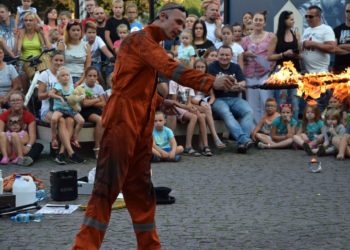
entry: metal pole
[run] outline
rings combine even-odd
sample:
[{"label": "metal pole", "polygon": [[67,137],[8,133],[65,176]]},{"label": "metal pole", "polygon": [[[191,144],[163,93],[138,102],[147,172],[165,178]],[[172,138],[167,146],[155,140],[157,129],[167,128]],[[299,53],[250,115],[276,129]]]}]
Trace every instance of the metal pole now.
[{"label": "metal pole", "polygon": [[226,24],[230,23],[230,1],[228,0],[224,0],[224,23]]},{"label": "metal pole", "polygon": [[75,19],[79,19],[79,0],[74,0],[74,6],[75,4],[74,13],[74,17]]},{"label": "metal pole", "polygon": [[149,22],[150,22],[154,19],[155,15],[154,10],[155,12],[154,5],[154,0],[149,0]]}]

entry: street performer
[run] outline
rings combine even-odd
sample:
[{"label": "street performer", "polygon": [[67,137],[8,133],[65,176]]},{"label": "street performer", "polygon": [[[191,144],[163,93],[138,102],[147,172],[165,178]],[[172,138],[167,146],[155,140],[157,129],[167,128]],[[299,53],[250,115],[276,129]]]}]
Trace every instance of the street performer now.
[{"label": "street performer", "polygon": [[175,38],[184,30],[187,13],[183,6],[173,3],[168,3],[161,8],[153,23],[147,26],[142,30],[132,33],[124,39],[121,45],[114,71],[112,94],[105,108],[102,119],[105,130],[101,143],[100,152],[97,163],[97,168],[94,187],[80,231],[76,237],[73,249],[100,249],[110,218],[112,205],[120,191],[122,191],[127,208],[130,214],[137,240],[137,249],[157,249],[161,248],[154,221],[156,202],[150,174],[150,163],[152,156],[152,133],[157,99],[156,86],[157,72],[182,85],[207,93],[213,88],[221,90],[230,90],[235,83],[235,79],[229,76],[215,78],[215,77],[186,67],[167,56],[166,52],[159,44],[162,40]]}]

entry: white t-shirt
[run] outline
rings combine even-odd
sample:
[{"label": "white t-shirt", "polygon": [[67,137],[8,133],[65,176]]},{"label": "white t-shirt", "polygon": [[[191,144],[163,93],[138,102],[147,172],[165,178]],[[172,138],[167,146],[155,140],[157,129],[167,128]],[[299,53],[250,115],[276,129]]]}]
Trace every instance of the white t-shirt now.
[{"label": "white t-shirt", "polygon": [[12,85],[12,80],[14,80],[17,76],[18,78],[18,74],[17,72],[13,65],[9,64],[8,66],[6,63],[3,69],[0,69],[0,96],[6,96],[11,89]]},{"label": "white t-shirt", "polygon": [[[103,41],[101,37],[98,36],[97,35],[93,44],[90,44],[91,50],[91,61],[95,63],[100,63],[101,61],[101,49],[106,46],[105,42]],[[82,40],[88,43],[86,36]]]},{"label": "white t-shirt", "polygon": [[[330,62],[330,53],[325,53],[319,50],[309,50],[303,49],[303,62],[306,70],[311,73],[322,72],[327,72]],[[332,28],[329,26],[324,24],[320,24],[322,25],[312,28],[310,27],[305,30],[302,37],[302,42],[310,40],[321,43],[332,41],[336,41],[335,35]]]},{"label": "white t-shirt", "polygon": [[[232,52],[233,52],[233,56],[231,60],[231,62],[238,64],[238,56],[244,52],[244,50],[240,44],[234,42],[231,46]],[[223,44],[224,43],[220,42],[218,43],[216,43],[215,46],[218,50]]]},{"label": "white t-shirt", "polygon": [[90,90],[92,93],[94,98],[99,97],[103,95],[104,95],[105,92],[103,88],[99,83],[95,83],[93,87],[92,88],[86,85],[85,81],[82,85],[83,88],[87,90]]},{"label": "white t-shirt", "polygon": [[[46,86],[46,91],[49,92],[53,87],[57,80],[56,76],[52,73],[50,69],[48,69],[40,73],[38,80],[38,82],[44,83]],[[43,116],[49,111],[50,107],[50,103],[49,99],[51,98],[46,98],[48,99],[42,100],[41,110],[40,111],[41,117]]]},{"label": "white t-shirt", "polygon": [[219,38],[218,40],[215,34],[216,24],[214,23],[210,23],[206,21],[205,21],[207,32],[207,39],[213,42],[213,44],[217,44],[215,43],[219,42]]},{"label": "white t-shirt", "polygon": [[188,87],[183,86],[179,84],[172,80],[170,80],[169,83],[169,94],[172,95],[177,95],[177,99],[179,103],[183,104],[187,104],[188,98],[189,96],[194,97],[195,95],[195,93],[193,89]]}]

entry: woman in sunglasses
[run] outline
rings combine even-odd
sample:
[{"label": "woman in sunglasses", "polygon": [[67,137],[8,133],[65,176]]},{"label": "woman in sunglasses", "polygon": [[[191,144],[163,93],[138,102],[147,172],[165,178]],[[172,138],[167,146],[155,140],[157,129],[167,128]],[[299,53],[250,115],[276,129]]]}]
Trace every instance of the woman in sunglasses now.
[{"label": "woman in sunglasses", "polygon": [[63,41],[58,44],[57,49],[65,51],[65,66],[70,69],[74,85],[77,86],[83,82],[84,78],[84,73],[85,69],[91,65],[91,50],[90,46],[87,42],[83,41],[83,32],[81,23],[77,20],[72,20],[67,24],[64,35],[64,43]]}]

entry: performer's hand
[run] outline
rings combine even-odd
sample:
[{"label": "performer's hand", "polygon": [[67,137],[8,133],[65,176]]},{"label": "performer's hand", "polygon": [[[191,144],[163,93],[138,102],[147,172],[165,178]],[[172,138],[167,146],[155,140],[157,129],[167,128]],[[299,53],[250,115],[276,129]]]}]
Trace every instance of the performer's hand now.
[{"label": "performer's hand", "polygon": [[220,76],[216,78],[213,84],[213,88],[217,90],[221,90],[228,91],[232,89],[236,82],[236,80],[235,78],[231,76],[226,75],[224,76]]}]

